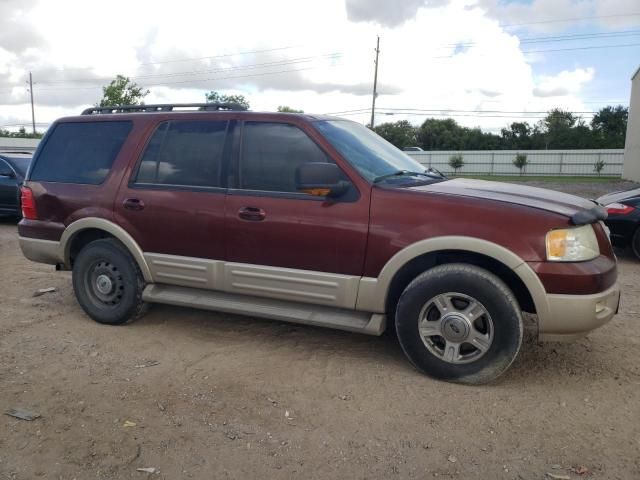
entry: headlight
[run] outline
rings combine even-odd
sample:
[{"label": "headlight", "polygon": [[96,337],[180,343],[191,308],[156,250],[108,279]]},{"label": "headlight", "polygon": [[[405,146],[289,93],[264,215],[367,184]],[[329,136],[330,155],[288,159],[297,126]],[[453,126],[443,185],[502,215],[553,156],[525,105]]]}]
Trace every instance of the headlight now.
[{"label": "headlight", "polygon": [[591,225],[585,225],[579,227],[553,230],[547,233],[546,238],[546,245],[547,257],[548,261],[567,262],[584,261],[593,259],[599,255],[599,247],[595,233]]}]

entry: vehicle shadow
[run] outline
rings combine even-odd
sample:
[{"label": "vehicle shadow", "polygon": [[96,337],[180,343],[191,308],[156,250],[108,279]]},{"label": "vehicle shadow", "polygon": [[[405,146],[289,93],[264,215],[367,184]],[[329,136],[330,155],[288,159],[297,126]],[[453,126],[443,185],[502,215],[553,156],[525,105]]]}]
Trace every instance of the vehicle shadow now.
[{"label": "vehicle shadow", "polygon": [[325,328],[246,316],[157,304],[152,306],[148,314],[130,326],[135,328],[154,329],[159,328],[168,329],[171,337],[183,337],[195,342],[221,341],[228,345],[242,344],[249,348],[261,348],[268,341],[270,349],[285,349],[303,345],[309,356],[327,354],[336,355],[368,357],[393,369],[401,369],[407,372],[416,371],[407,360],[393,332],[389,331],[378,337]]},{"label": "vehicle shadow", "polygon": [[15,216],[8,216],[0,215],[0,225],[13,225],[17,226],[20,220],[21,219]]},{"label": "vehicle shadow", "polygon": [[[263,349],[266,341],[269,349],[285,352],[290,348],[293,356],[296,348],[303,346],[310,359],[325,356],[337,358],[343,357],[346,364],[355,357],[369,359],[372,363],[381,364],[390,375],[398,374],[427,382],[436,382],[415,369],[405,356],[394,333],[388,330],[382,336],[378,337],[291,323],[163,305],[154,305],[149,313],[130,327],[144,329],[166,328],[170,337],[193,342],[221,342],[226,347],[242,346],[242,348]],[[530,337],[523,345],[521,351],[509,370],[496,381],[480,388],[509,388],[526,385],[541,385],[547,382],[562,383],[579,373],[582,378],[589,376],[589,372],[603,369],[602,361],[597,354],[588,353],[588,340],[582,340],[572,343],[538,343]]]}]

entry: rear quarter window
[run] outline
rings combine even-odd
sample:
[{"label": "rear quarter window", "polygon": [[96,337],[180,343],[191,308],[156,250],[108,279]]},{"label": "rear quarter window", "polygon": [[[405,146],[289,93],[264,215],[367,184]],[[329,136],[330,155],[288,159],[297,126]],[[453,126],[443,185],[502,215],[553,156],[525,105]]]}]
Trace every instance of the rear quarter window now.
[{"label": "rear quarter window", "polygon": [[100,184],[105,180],[132,127],[132,121],[103,121],[97,122],[59,123],[48,137],[36,160],[29,180],[36,181],[85,184]]}]

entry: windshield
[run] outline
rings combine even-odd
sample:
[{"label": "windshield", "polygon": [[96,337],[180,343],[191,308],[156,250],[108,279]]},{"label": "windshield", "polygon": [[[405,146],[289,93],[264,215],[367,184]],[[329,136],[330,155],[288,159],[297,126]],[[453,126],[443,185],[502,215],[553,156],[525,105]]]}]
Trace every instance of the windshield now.
[{"label": "windshield", "polygon": [[425,167],[367,128],[355,122],[344,120],[331,120],[315,122],[315,126],[346,160],[353,166],[369,181],[396,174],[398,172],[413,172],[420,173],[425,172]]}]

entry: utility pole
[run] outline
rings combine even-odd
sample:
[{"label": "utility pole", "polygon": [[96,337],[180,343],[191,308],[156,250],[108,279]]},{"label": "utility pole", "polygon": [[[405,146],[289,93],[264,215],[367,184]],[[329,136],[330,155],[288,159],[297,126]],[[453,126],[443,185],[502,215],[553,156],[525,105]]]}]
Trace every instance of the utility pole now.
[{"label": "utility pole", "polygon": [[374,77],[373,90],[372,107],[371,114],[371,127],[373,130],[375,118],[375,106],[377,94],[377,83],[378,65],[378,61],[380,49],[379,50],[380,39],[377,35],[377,43],[375,51],[376,52],[375,63]]},{"label": "utility pole", "polygon": [[33,89],[32,74],[33,73],[29,72],[29,87],[31,102],[32,124],[32,129],[35,137],[36,131],[35,121],[34,104]]}]

